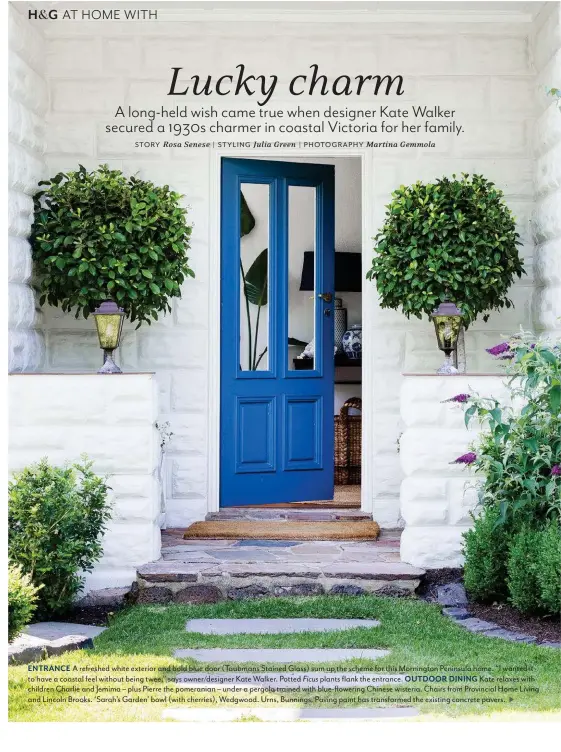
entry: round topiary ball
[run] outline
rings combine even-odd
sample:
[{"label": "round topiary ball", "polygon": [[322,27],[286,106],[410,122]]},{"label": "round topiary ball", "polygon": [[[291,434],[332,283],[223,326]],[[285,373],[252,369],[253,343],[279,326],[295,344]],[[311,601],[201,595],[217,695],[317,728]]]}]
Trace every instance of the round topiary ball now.
[{"label": "round topiary ball", "polygon": [[466,326],[482,313],[486,321],[490,311],[514,305],[506,295],[515,278],[525,273],[518,249],[520,243],[513,215],[504,201],[503,192],[483,176],[462,174],[461,179],[445,177],[428,184],[420,182],[395,190],[387,209],[384,225],[375,238],[376,252],[368,278],[375,279],[382,307],[402,310],[406,317],[428,315],[444,300],[454,302],[463,312]]},{"label": "round topiary ball", "polygon": [[110,298],[122,307],[130,321],[147,322],[158,318],[158,313],[171,311],[170,298],[181,296],[181,286],[187,276],[194,276],[187,257],[191,228],[186,219],[187,210],[180,204],[181,195],[164,186],[156,186],[152,182],[125,175],[104,165],[90,172],[80,165],[77,171],[58,174],[50,180],[41,182],[42,189],[34,196],[35,212],[31,238],[35,270],[39,277],[41,306],[45,302],[86,317],[102,302]]}]

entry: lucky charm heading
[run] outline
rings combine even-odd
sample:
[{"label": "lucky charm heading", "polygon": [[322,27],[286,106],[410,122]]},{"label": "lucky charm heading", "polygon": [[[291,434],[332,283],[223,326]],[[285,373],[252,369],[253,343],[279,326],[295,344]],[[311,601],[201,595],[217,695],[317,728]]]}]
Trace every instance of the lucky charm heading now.
[{"label": "lucky charm heading", "polygon": [[[189,93],[196,96],[203,95],[210,96],[214,95],[223,96],[243,94],[250,96],[260,96],[257,102],[260,107],[266,105],[274,94],[278,81],[278,75],[258,75],[246,74],[244,65],[240,64],[235,67],[237,74],[226,74],[215,78],[211,75],[204,76],[194,75],[181,82],[180,77],[181,67],[173,67],[171,84],[167,95],[174,96],[183,96]],[[375,96],[381,95],[404,95],[402,75],[361,75],[351,76],[344,74],[337,76],[330,81],[325,75],[319,73],[319,66],[314,64],[310,66],[311,73],[300,74],[291,79],[288,85],[288,91],[292,96],[310,95],[314,94],[340,96],[360,95],[365,92]]]}]

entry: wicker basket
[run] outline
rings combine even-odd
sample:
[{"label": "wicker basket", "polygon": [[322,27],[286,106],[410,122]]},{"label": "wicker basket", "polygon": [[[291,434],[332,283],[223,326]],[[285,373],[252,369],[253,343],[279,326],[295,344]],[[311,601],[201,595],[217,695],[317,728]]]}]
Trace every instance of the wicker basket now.
[{"label": "wicker basket", "polygon": [[362,403],[360,398],[354,397],[347,400],[341,408],[339,416],[335,416],[335,485],[361,485],[361,459],[362,439],[361,424],[362,420],[361,415],[349,415],[349,408],[362,411]]}]

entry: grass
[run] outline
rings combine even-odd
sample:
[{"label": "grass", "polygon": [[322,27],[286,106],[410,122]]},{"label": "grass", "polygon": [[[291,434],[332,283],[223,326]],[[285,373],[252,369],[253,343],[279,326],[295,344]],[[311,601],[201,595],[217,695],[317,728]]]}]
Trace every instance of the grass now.
[{"label": "grass", "polygon": [[[471,634],[441,615],[438,607],[421,601],[373,597],[375,596],[272,599],[257,601],[227,602],[204,606],[136,606],[116,615],[109,629],[95,639],[94,650],[76,652],[44,661],[43,666],[71,665],[67,686],[72,686],[73,676],[83,682],[74,693],[57,689],[63,675],[48,671],[29,672],[27,665],[9,668],[11,721],[160,721],[163,708],[174,706],[204,705],[202,693],[183,689],[179,698],[173,678],[178,671],[208,669],[195,661],[173,659],[174,648],[227,647],[370,647],[391,649],[391,655],[375,661],[363,660],[344,663],[344,671],[368,670],[377,672],[479,677],[478,684],[456,682],[434,685],[429,690],[423,682],[392,688],[396,700],[406,694],[421,711],[421,719],[444,717],[544,720],[561,717],[561,651]],[[325,633],[213,636],[185,632],[185,621],[191,618],[227,618],[277,617],[376,618],[382,622],[378,628]],[[318,701],[322,706],[380,704],[388,691],[360,699],[347,692],[334,692]],[[309,694],[290,692],[291,702],[309,705],[317,703]],[[43,698],[65,698],[70,694],[86,701],[47,703]],[[507,684],[500,678],[533,677],[532,681]],[[279,701],[278,694],[260,692],[272,704]],[[485,687],[484,694],[467,692],[465,686]],[[224,689],[221,694],[226,705],[232,701],[233,695]],[[106,691],[95,691],[100,676]],[[124,702],[123,696],[137,697],[142,701]],[[456,702],[460,697],[470,698],[470,702]],[[44,690],[30,691],[43,684]],[[95,671],[110,666],[111,671]],[[263,663],[253,669],[264,670]]]}]

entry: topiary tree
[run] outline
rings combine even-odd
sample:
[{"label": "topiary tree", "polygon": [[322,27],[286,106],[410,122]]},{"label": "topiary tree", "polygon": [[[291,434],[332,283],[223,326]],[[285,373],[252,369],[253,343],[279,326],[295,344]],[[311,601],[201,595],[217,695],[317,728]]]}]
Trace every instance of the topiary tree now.
[{"label": "topiary tree", "polygon": [[81,164],[78,171],[58,174],[50,180],[41,182],[42,189],[34,197],[35,214],[31,238],[35,268],[39,278],[41,305],[45,302],[87,318],[102,301],[111,299],[123,308],[130,321],[147,322],[158,318],[158,313],[172,311],[168,298],[181,297],[181,286],[187,276],[194,276],[187,257],[191,227],[186,220],[187,210],[178,203],[182,197],[167,186],[156,186],[151,182],[125,175],[104,165],[89,173]]},{"label": "topiary tree", "polygon": [[453,302],[463,311],[466,326],[482,313],[486,321],[490,311],[513,306],[506,294],[515,279],[525,273],[517,248],[520,243],[513,215],[504,202],[503,193],[491,182],[480,175],[464,175],[459,179],[445,177],[428,184],[418,182],[408,187],[402,186],[393,192],[383,227],[375,238],[377,252],[367,277],[375,280],[383,308],[401,309],[407,317],[429,315],[444,299]]}]

